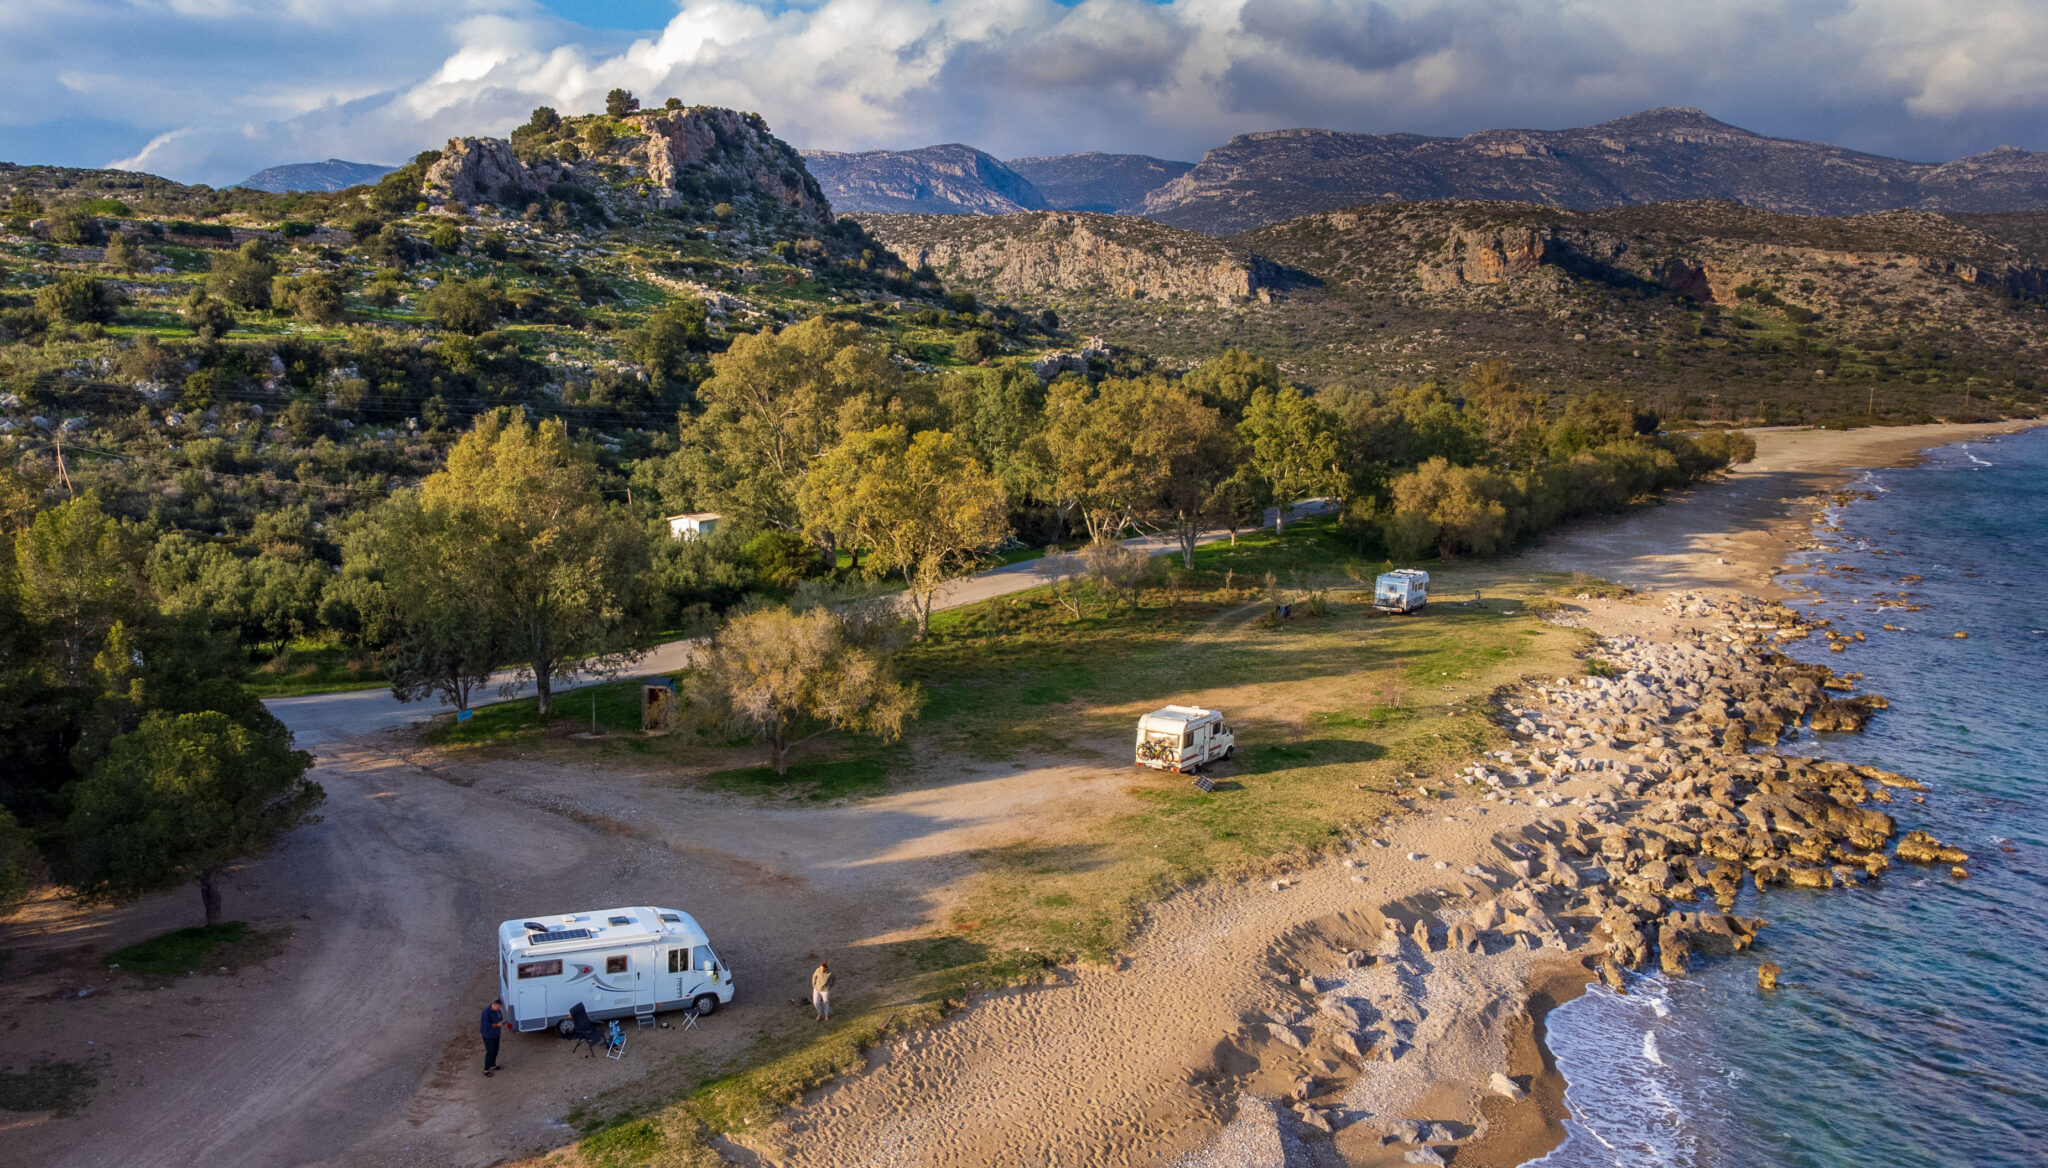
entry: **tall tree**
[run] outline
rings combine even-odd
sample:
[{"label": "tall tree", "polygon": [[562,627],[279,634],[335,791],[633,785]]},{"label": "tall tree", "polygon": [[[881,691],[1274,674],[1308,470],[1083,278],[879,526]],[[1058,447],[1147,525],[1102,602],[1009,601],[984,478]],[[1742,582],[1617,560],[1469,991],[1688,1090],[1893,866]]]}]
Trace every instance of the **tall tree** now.
[{"label": "tall tree", "polygon": [[1253,467],[1267,483],[1279,510],[1279,526],[1283,529],[1290,505],[1306,496],[1342,490],[1342,447],[1337,419],[1329,411],[1291,385],[1276,391],[1262,387],[1254,392],[1238,430]]},{"label": "tall tree", "polygon": [[934,594],[947,579],[970,570],[985,552],[1008,535],[1003,487],[975,459],[967,444],[949,432],[926,430],[910,436],[901,426],[889,426],[850,437],[814,464],[799,493],[807,529],[836,531],[842,539],[870,549],[866,570],[872,575],[897,574],[905,581],[919,639],[927,635]]},{"label": "tall tree", "polygon": [[892,739],[900,736],[904,723],[915,714],[920,698],[917,687],[896,682],[884,652],[855,640],[840,615],[823,606],[798,614],[784,607],[754,609],[731,619],[699,657],[692,682],[700,698],[734,730],[762,739],[771,749],[771,762],[778,775],[787,773],[789,751],[795,746],[830,730],[845,730]]},{"label": "tall tree", "polygon": [[218,712],[175,714],[159,711],[148,716],[136,730],[115,740],[106,758],[72,789],[72,809],[64,828],[70,846],[71,882],[83,899],[124,900],[196,880],[208,926],[219,923],[221,911],[220,877],[227,865],[268,851],[289,831],[313,820],[312,811],[325,798],[322,789],[305,777],[313,757],[290,748],[290,734],[273,720],[264,732],[254,731]]},{"label": "tall tree", "polygon": [[435,525],[461,563],[474,563],[489,590],[472,598],[478,619],[501,621],[520,650],[522,676],[534,681],[540,713],[552,714],[553,683],[579,670],[607,671],[638,657],[633,621],[638,579],[649,555],[645,534],[623,508],[603,500],[597,467],[588,448],[571,441],[564,423],[548,420],[535,425],[496,413],[483,416],[449,453],[446,466],[419,487],[421,508],[439,515]]},{"label": "tall tree", "polygon": [[345,545],[346,578],[377,582],[375,604],[392,615],[392,654],[387,669],[394,695],[402,701],[417,701],[437,693],[457,710],[466,709],[495,668],[520,656],[523,645],[512,637],[512,624],[497,613],[492,601],[499,587],[493,540],[475,538],[467,513],[454,508],[427,508],[417,492],[400,492],[380,503],[350,534]]},{"label": "tall tree", "polygon": [[1210,514],[1218,486],[1231,475],[1238,447],[1221,411],[1204,403],[1183,385],[1156,381],[1135,399],[1133,423],[1133,453],[1152,484],[1152,508],[1159,520],[1174,531],[1187,568],[1192,570],[1195,545]]}]

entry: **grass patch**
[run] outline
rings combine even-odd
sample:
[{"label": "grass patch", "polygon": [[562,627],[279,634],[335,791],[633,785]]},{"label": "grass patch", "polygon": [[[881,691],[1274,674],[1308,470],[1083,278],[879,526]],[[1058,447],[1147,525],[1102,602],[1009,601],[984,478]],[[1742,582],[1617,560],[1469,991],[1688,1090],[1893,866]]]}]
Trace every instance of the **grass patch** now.
[{"label": "grass patch", "polygon": [[181,929],[115,951],[107,956],[108,963],[129,972],[166,976],[174,976],[197,971],[211,953],[223,947],[241,943],[250,933],[244,922],[232,921],[212,926],[198,926]]},{"label": "grass patch", "polygon": [[610,1128],[584,1139],[578,1147],[586,1162],[596,1168],[629,1168],[647,1163],[663,1149],[664,1139],[660,1130],[648,1119],[635,1119]]},{"label": "grass patch", "polygon": [[389,684],[379,660],[336,644],[301,641],[294,643],[276,657],[260,665],[253,671],[247,684],[249,691],[259,697],[281,697],[380,688]]},{"label": "grass patch", "polygon": [[71,1061],[39,1058],[32,1061],[25,1071],[0,1070],[0,1110],[15,1112],[53,1112],[68,1114],[83,1106],[99,1079],[93,1063],[85,1060]]},{"label": "grass patch", "polygon": [[765,765],[716,771],[700,780],[707,787],[752,795],[792,795],[817,801],[877,793],[887,788],[892,762],[896,761],[896,751],[881,751],[835,759],[791,762],[787,774],[778,775],[771,766]]},{"label": "grass patch", "polygon": [[641,727],[641,694],[645,679],[637,678],[587,686],[554,695],[555,712],[550,718],[540,715],[536,698],[529,697],[475,707],[467,723],[451,719],[429,732],[429,740],[440,745],[473,745],[498,744],[519,735],[556,724],[568,732],[591,729],[594,720],[598,731],[638,734]]}]

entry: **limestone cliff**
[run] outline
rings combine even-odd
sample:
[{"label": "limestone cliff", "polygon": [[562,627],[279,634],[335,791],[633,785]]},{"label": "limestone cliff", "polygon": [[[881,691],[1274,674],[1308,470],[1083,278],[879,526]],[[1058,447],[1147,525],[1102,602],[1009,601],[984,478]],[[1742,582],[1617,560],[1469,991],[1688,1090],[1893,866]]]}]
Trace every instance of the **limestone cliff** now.
[{"label": "limestone cliff", "polygon": [[1257,257],[1211,237],[1137,220],[1083,212],[1033,212],[998,216],[920,215],[856,215],[864,227],[912,267],[929,266],[949,284],[1018,299],[1077,296],[1228,303],[1270,298],[1271,267]]}]

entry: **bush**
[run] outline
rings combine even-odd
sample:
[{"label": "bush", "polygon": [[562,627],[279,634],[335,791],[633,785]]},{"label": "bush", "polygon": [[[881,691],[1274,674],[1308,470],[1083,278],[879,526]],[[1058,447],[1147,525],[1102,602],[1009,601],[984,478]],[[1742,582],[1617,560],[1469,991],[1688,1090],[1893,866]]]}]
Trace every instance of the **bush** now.
[{"label": "bush", "polygon": [[979,364],[993,358],[998,352],[997,342],[988,333],[975,332],[967,335],[955,343],[955,353],[960,360],[972,364]]},{"label": "bush", "polygon": [[78,324],[106,324],[112,322],[123,300],[118,290],[97,278],[77,273],[64,273],[53,283],[39,290],[35,298],[35,309],[50,320]]},{"label": "bush", "polygon": [[817,572],[820,565],[820,558],[816,548],[795,532],[773,528],[760,531],[743,545],[741,553],[753,566],[762,584],[776,588],[792,588],[800,580]]},{"label": "bush", "polygon": [[52,213],[49,218],[49,234],[53,242],[74,246],[96,246],[106,241],[106,232],[96,217],[80,207],[66,207]]},{"label": "bush", "polygon": [[181,315],[188,325],[203,337],[220,337],[235,327],[235,319],[226,304],[210,296],[203,288],[195,288],[181,307]]},{"label": "bush", "polygon": [[259,241],[249,241],[233,252],[215,256],[207,287],[216,296],[238,307],[246,309],[268,309],[272,302],[272,282],[278,274],[278,266],[266,245]]},{"label": "bush", "polygon": [[620,118],[637,111],[641,105],[631,92],[622,88],[613,88],[606,96],[606,115],[613,118]]},{"label": "bush", "polygon": [[278,277],[273,284],[273,302],[278,309],[310,323],[329,324],[341,320],[346,312],[345,288],[341,278],[331,273],[320,272],[301,277]]},{"label": "bush", "polygon": [[443,221],[433,227],[428,236],[428,242],[437,250],[448,255],[454,255],[460,250],[463,240],[462,232],[453,222]]},{"label": "bush", "polygon": [[613,142],[614,135],[611,126],[605,121],[594,121],[586,127],[583,136],[584,146],[593,153],[602,152]]},{"label": "bush", "polygon": [[507,303],[502,291],[494,280],[470,280],[457,276],[451,276],[421,297],[421,309],[444,328],[469,335],[479,335],[490,330],[505,315]]}]

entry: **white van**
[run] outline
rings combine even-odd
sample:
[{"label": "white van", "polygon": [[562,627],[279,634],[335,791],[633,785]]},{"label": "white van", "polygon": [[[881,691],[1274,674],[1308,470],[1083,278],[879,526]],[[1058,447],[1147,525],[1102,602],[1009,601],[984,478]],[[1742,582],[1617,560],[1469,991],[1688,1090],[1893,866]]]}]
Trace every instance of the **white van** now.
[{"label": "white van", "polygon": [[533,917],[502,922],[499,931],[501,996],[508,1021],[524,1033],[554,1025],[569,1033],[571,1008],[580,1001],[592,1019],[605,1020],[691,1007],[706,1015],[733,999],[732,973],[710,948],[706,934],[689,914],[670,908],[629,907],[564,915]]},{"label": "white van", "polygon": [[1395,613],[1420,612],[1427,604],[1428,572],[1417,569],[1399,569],[1376,577],[1374,593],[1374,609]]},{"label": "white van", "polygon": [[1212,761],[1229,758],[1234,752],[1234,734],[1224,722],[1220,711],[1188,706],[1171,705],[1140,717],[1136,745],[1136,763],[1141,766],[1184,773],[1192,772]]}]

